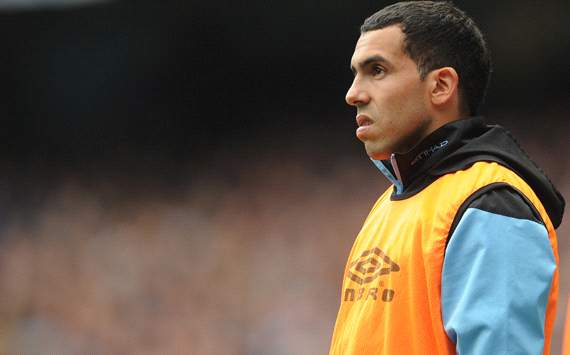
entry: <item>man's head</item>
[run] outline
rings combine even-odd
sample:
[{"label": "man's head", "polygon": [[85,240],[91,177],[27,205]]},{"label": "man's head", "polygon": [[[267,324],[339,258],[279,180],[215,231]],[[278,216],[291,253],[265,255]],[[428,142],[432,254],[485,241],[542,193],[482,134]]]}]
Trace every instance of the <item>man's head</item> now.
[{"label": "man's head", "polygon": [[472,20],[451,4],[444,2],[418,1],[396,3],[385,8],[367,18],[361,28],[361,35],[357,43],[350,65],[356,77],[345,98],[350,105],[357,106],[358,138],[364,141],[368,154],[375,159],[386,159],[392,152],[404,153],[439,126],[458,118],[476,114],[485,94],[490,72],[490,58],[482,35]]}]

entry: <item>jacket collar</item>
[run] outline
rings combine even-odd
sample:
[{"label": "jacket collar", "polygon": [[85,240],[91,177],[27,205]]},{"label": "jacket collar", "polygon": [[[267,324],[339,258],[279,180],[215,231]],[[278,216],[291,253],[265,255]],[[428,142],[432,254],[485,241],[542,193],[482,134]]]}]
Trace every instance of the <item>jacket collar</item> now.
[{"label": "jacket collar", "polygon": [[376,166],[388,179],[394,186],[394,194],[395,196],[405,193],[408,187],[413,184],[416,180],[425,176],[429,170],[443,158],[463,145],[474,136],[486,128],[483,117],[471,117],[450,122],[434,131],[408,152],[402,154],[396,153],[392,154],[389,160],[371,160]]}]

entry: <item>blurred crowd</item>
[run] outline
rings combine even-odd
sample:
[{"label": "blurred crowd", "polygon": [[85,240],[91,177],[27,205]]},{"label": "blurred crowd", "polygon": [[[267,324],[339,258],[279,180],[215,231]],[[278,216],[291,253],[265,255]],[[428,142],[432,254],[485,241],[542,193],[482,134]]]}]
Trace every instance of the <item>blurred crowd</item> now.
[{"label": "blurred crowd", "polygon": [[[323,354],[327,352],[339,300],[343,267],[354,237],[374,201],[387,186],[387,182],[363,156],[332,158],[334,165],[322,170],[309,159],[285,155],[277,159],[251,159],[230,170],[202,169],[190,173],[192,178],[186,186],[170,190],[159,183],[138,185],[133,177],[65,178],[26,210],[11,212],[1,225],[0,257],[0,354]],[[544,133],[532,131],[533,122],[513,129],[529,152],[550,175],[567,199],[570,195],[570,160],[555,152],[564,152],[564,133]],[[554,355],[559,352],[567,297],[570,293],[570,232],[568,217],[559,230],[561,270],[560,301],[554,341]]]},{"label": "blurred crowd", "polygon": [[3,226],[0,250],[0,309],[3,353],[52,354],[295,354],[322,353],[326,349],[335,316],[344,259],[356,230],[374,199],[368,192],[371,186],[385,183],[367,171],[357,171],[342,163],[333,171],[326,173],[312,172],[297,161],[280,161],[278,165],[265,161],[236,174],[232,179],[213,175],[195,179],[192,186],[175,197],[156,195],[147,198],[142,188],[130,188],[126,194],[118,181],[100,181],[94,187],[69,178],[46,197],[33,216],[22,214]]}]

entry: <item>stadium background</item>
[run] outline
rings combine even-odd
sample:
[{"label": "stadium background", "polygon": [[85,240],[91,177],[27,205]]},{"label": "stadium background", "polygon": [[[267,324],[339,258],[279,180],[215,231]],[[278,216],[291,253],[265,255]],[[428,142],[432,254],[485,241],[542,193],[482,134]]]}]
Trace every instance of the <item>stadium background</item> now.
[{"label": "stadium background", "polygon": [[[191,0],[102,2],[50,0],[5,1],[0,1],[0,113],[2,121],[0,163],[0,353],[49,354],[326,354],[338,304],[342,271],[351,243],[372,203],[388,184],[369,162],[354,135],[354,111],[343,102],[351,77],[348,65],[361,21],[388,1],[291,1],[207,2]],[[568,1],[455,1],[478,22],[487,37],[496,67],[484,113],[493,122],[507,126],[568,199],[570,191],[569,127],[570,38]],[[560,353],[563,317],[570,288],[570,230],[567,219],[559,230],[561,269],[561,292],[553,353]]]}]

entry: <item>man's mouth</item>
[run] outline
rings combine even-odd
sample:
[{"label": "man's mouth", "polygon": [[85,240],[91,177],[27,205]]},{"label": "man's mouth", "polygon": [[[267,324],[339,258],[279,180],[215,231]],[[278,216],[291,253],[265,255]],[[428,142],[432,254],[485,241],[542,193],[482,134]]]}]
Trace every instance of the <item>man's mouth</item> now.
[{"label": "man's mouth", "polygon": [[356,135],[358,139],[363,140],[367,138],[370,127],[374,122],[369,116],[362,114],[358,114],[356,117],[356,122],[358,126],[357,130],[356,131]]},{"label": "man's mouth", "polygon": [[362,114],[358,114],[356,117],[356,122],[359,128],[360,127],[364,127],[373,124],[373,122],[371,118],[366,115]]}]

